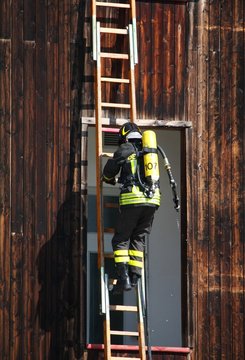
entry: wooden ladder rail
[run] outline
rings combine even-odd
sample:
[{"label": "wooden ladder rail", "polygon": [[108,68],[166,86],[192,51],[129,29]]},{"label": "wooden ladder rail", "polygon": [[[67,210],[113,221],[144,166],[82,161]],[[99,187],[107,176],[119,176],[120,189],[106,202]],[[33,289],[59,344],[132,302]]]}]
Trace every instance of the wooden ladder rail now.
[{"label": "wooden ladder rail", "polygon": [[[103,191],[101,178],[102,170],[102,158],[104,155],[102,148],[102,108],[123,108],[130,109],[130,122],[136,122],[136,116],[135,80],[134,67],[138,61],[137,48],[135,0],[130,0],[128,4],[108,2],[92,0],[92,25],[93,47],[93,58],[96,62],[95,79],[95,103],[96,125],[96,196],[97,226],[98,260],[98,267],[100,271],[101,282],[101,310],[102,314],[106,314],[106,288],[105,284],[104,243],[103,208]],[[97,6],[104,7],[110,7],[130,9],[130,14],[131,22],[126,29],[110,28],[101,27],[97,19]],[[102,101],[102,82],[120,83],[129,84],[129,104],[109,103]],[[129,48],[127,54],[119,53],[109,53],[101,52],[101,33],[111,33],[124,35],[128,35],[129,39]],[[127,60],[129,63],[129,79],[112,78],[102,76],[101,71],[101,59],[105,58]],[[104,326],[105,354],[107,360],[111,360],[110,338],[107,326],[107,321],[105,316]]]}]

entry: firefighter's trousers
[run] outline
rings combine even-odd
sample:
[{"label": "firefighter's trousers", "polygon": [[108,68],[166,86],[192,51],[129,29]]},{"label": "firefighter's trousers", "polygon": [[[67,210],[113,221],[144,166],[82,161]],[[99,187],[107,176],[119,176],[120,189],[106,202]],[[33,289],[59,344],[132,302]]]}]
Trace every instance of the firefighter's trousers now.
[{"label": "firefighter's trousers", "polygon": [[115,264],[119,266],[123,263],[128,264],[130,273],[135,273],[140,276],[143,267],[144,249],[147,240],[150,234],[155,211],[156,211],[156,207],[150,206],[142,206],[126,207],[122,206],[120,209],[115,231],[115,233],[112,239],[112,248],[113,248]]}]

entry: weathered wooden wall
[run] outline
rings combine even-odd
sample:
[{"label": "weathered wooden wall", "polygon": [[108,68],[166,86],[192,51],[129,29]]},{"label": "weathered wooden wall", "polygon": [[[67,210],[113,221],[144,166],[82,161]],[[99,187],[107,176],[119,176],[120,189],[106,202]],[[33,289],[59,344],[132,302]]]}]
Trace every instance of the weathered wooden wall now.
[{"label": "weathered wooden wall", "polygon": [[0,137],[1,141],[0,158],[0,301],[0,359],[63,359],[67,356],[73,357],[81,337],[79,299],[80,281],[78,277],[80,260],[79,236],[80,180],[80,126],[79,111],[81,92],[80,73],[81,69],[79,60],[82,5],[80,1],[59,1],[1,0],[0,5]]},{"label": "weathered wooden wall", "polygon": [[188,99],[186,115],[193,123],[192,131],[188,135],[188,156],[187,160],[188,172],[188,199],[187,203],[188,211],[188,277],[190,285],[189,290],[189,329],[190,343],[194,348],[194,358],[199,360],[206,359],[245,359],[245,286],[244,282],[245,260],[244,195],[244,2],[239,0],[227,1],[203,1],[189,4],[189,25],[187,49],[188,53],[187,76]]},{"label": "weathered wooden wall", "polygon": [[[94,116],[93,74],[91,52],[89,0],[15,0],[2,0],[0,4],[0,359],[79,359],[84,340],[84,319],[86,315],[83,299],[84,246],[82,234],[86,233],[84,203],[80,203],[80,196],[86,198],[86,158],[80,156],[80,132],[86,141],[86,126],[80,130],[80,108],[82,116]],[[193,346],[193,358],[197,360],[208,359],[243,359],[245,330],[244,281],[244,126],[244,6],[241,0],[202,0],[183,3],[139,0],[137,4],[137,16],[140,60],[136,70],[138,117],[142,119],[187,120],[192,122],[192,129],[186,130],[187,154],[187,225],[186,229],[188,264],[186,278],[188,285],[186,314],[185,345]],[[117,95],[119,100],[127,96],[126,89],[106,89],[107,96]],[[123,15],[112,11],[110,17],[123,22]],[[182,359],[181,355],[166,355],[166,359]],[[82,194],[80,190],[80,163],[82,168]],[[120,66],[112,70],[118,73],[122,70]],[[111,37],[109,44],[118,46]]]},{"label": "weathered wooden wall", "polygon": [[[185,120],[185,84],[184,79],[187,53],[185,51],[187,14],[185,1],[180,2],[174,1],[138,1],[136,9],[137,20],[139,64],[135,66],[136,88],[137,118],[142,119]],[[86,14],[84,26],[84,41],[86,56],[86,66],[84,76],[82,110],[82,116],[93,116],[94,100],[94,71],[91,56],[90,6],[87,2]],[[124,9],[98,9],[97,18],[101,21],[101,26],[112,26],[125,27],[128,23],[128,12]],[[128,78],[128,61],[120,60],[102,59],[102,74],[106,76]],[[115,85],[105,84],[102,90],[103,100],[122,103],[128,103],[128,87],[124,85]],[[124,36],[103,34],[101,42],[102,51],[119,52],[128,52],[128,43]],[[103,117],[114,117],[129,118],[126,111],[110,109],[111,110],[103,110]],[[111,25],[107,25],[110,18]]]}]

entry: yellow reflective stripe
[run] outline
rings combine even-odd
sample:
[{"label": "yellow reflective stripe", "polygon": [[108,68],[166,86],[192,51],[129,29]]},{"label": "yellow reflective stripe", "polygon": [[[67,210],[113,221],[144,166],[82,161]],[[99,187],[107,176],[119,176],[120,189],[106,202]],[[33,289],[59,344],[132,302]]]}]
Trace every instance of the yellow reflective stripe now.
[{"label": "yellow reflective stripe", "polygon": [[124,263],[128,263],[130,259],[129,260],[129,256],[124,256],[126,257],[115,257],[114,259],[115,263],[122,263],[120,262]]},{"label": "yellow reflective stripe", "polygon": [[122,201],[146,201],[144,202],[151,201],[160,201],[160,198],[159,197],[147,198],[145,196],[139,197],[127,197],[121,196],[120,199]]},{"label": "yellow reflective stripe", "polygon": [[[137,194],[133,193],[124,193],[120,194],[120,197],[127,198],[125,199],[136,198],[145,198],[145,196],[142,192]],[[157,194],[155,193],[153,197],[153,199],[160,199],[161,195],[160,197],[160,194]]]},{"label": "yellow reflective stripe", "polygon": [[137,165],[137,161],[135,160],[131,160],[131,171],[133,175],[136,173]]},{"label": "yellow reflective stripe", "polygon": [[115,251],[114,252],[115,257],[116,256],[121,255],[128,255],[128,250],[117,250]]},{"label": "yellow reflective stripe", "polygon": [[130,266],[135,266],[136,267],[143,268],[143,263],[139,261],[134,260],[130,260],[129,263]]},{"label": "yellow reflective stripe", "polygon": [[120,205],[124,205],[143,204],[151,204],[155,205],[160,206],[160,202],[161,196],[159,188],[156,189],[153,198],[147,198],[139,188],[139,187],[134,185],[131,192],[125,193],[121,193],[119,203],[120,201]]},{"label": "yellow reflective stripe", "polygon": [[143,204],[147,204],[145,203],[157,205],[159,206],[160,204],[160,198],[159,200],[157,199],[149,199],[143,198],[139,199],[139,198],[133,200],[131,199],[127,199],[125,200],[120,198],[120,205]]},{"label": "yellow reflective stripe", "polygon": [[104,176],[106,175],[103,175],[104,179],[109,180],[114,179],[114,177],[109,177],[111,178]]},{"label": "yellow reflective stripe", "polygon": [[140,257],[143,258],[143,252],[142,251],[134,250],[129,250],[129,255],[134,256]]}]

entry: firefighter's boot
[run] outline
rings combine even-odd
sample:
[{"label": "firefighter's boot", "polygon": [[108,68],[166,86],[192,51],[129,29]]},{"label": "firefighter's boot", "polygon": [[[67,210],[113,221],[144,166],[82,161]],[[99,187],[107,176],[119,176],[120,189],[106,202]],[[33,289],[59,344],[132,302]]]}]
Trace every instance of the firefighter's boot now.
[{"label": "firefighter's boot", "polygon": [[128,291],[131,290],[131,286],[130,279],[128,273],[128,265],[124,263],[122,263],[116,265],[117,275],[118,279],[116,284],[113,289],[113,294],[120,294],[124,291]]},{"label": "firefighter's boot", "polygon": [[141,277],[141,276],[135,273],[131,272],[130,273],[129,275],[130,279],[131,287],[137,287],[135,286],[139,283],[138,282]]}]

